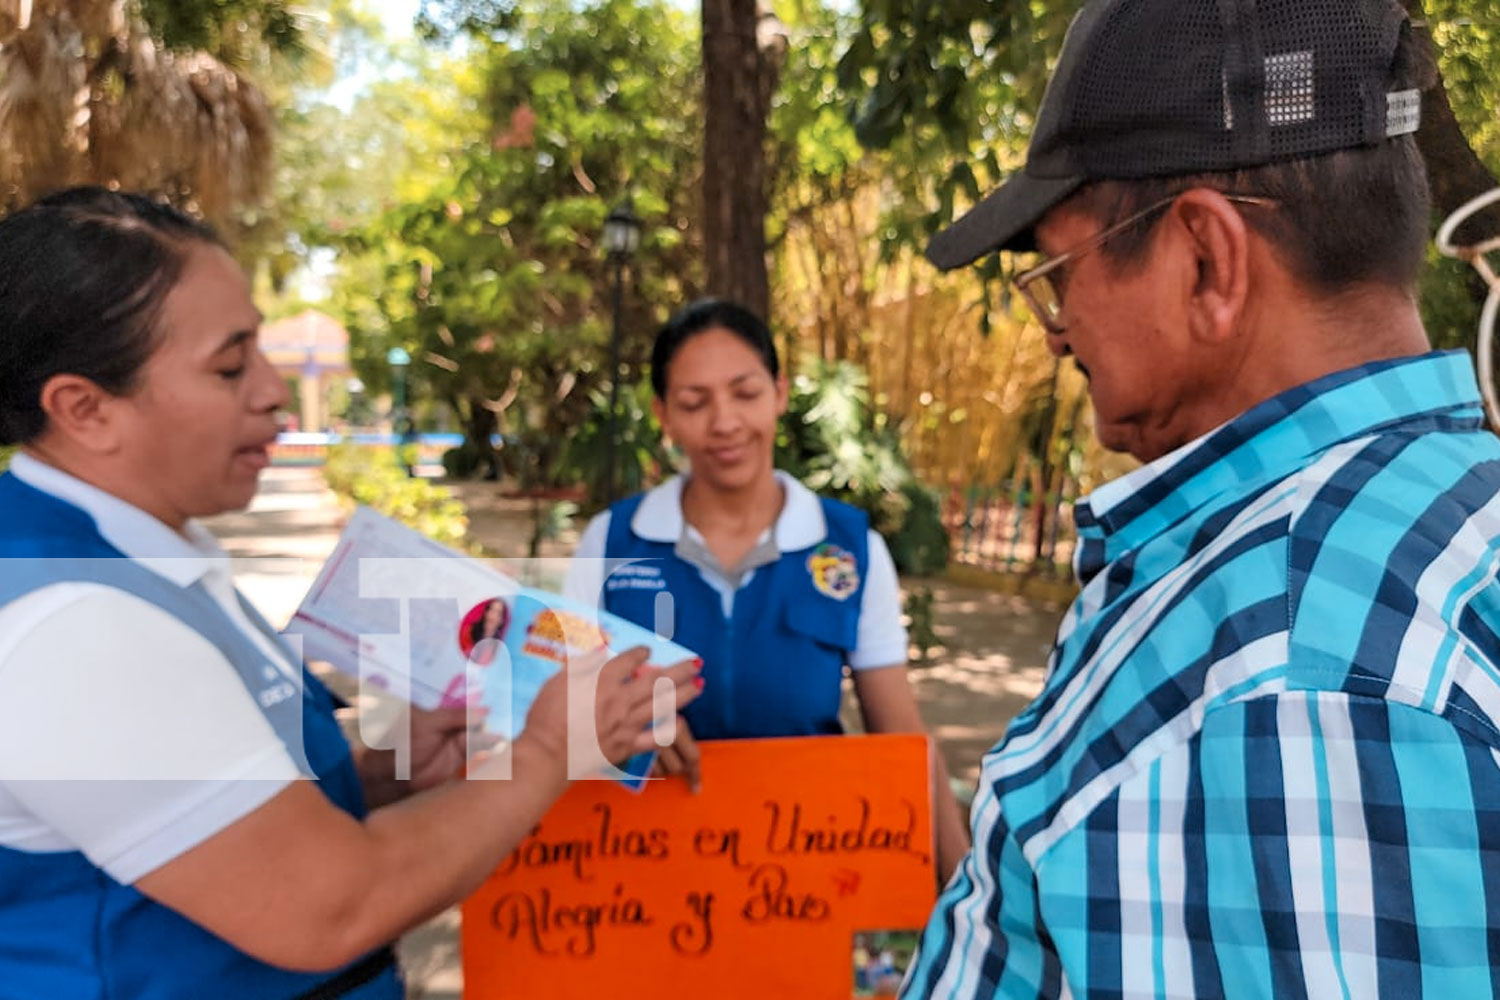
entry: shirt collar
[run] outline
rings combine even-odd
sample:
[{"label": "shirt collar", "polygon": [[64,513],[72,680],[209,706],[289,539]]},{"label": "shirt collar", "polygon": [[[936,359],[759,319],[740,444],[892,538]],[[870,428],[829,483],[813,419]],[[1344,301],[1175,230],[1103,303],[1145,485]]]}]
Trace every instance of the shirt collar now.
[{"label": "shirt collar", "polygon": [[[812,547],[827,538],[827,523],[817,495],[789,474],[777,469],[775,476],[784,489],[785,501],[772,534],[781,552],[793,552]],[[686,481],[683,477],[674,476],[645,495],[631,522],[631,530],[637,536],[648,541],[676,543],[683,534],[682,492]]]},{"label": "shirt collar", "polygon": [[1148,539],[1230,489],[1243,489],[1248,483],[1285,478],[1308,458],[1340,443],[1395,429],[1417,432],[1427,429],[1479,430],[1485,422],[1472,364],[1465,351],[1452,351],[1372,363],[1329,375],[1267,400],[1209,434],[1105,486],[1075,506],[1075,515],[1082,542],[1107,543],[1110,559]]},{"label": "shirt collar", "polygon": [[207,530],[195,521],[188,521],[181,536],[155,517],[115,496],[23,452],[17,452],[11,460],[10,472],[31,487],[72,505],[90,516],[103,539],[121,552],[179,587],[190,587],[227,558],[227,553]]}]

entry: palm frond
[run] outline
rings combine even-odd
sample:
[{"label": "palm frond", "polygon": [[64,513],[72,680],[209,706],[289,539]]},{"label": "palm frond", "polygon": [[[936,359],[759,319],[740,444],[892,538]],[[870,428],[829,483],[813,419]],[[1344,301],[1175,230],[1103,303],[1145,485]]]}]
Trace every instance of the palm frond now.
[{"label": "palm frond", "polygon": [[263,94],[243,76],[204,53],[177,53],[164,50],[139,23],[128,18],[124,3],[93,0],[37,0],[28,25],[5,36],[6,25],[21,25],[19,0],[0,0],[0,208],[12,209],[57,188],[88,182],[159,193],[221,224],[265,197],[272,172],[273,114]]}]

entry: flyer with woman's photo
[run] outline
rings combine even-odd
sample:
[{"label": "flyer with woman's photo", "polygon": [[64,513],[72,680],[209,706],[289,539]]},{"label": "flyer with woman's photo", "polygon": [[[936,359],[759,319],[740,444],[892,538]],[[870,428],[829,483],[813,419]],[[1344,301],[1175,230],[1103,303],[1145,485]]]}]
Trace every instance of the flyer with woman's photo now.
[{"label": "flyer with woman's photo", "polygon": [[[424,709],[478,705],[488,708],[485,728],[508,740],[523,727],[527,711],[544,682],[569,663],[596,653],[602,645],[615,654],[640,645],[650,649],[650,662],[664,667],[695,657],[693,653],[633,623],[558,595],[527,587],[482,562],[457,553],[368,508],[359,508],[287,628],[287,634],[301,637],[306,658],[327,661],[338,670]],[[647,753],[621,766],[629,786],[639,787],[655,756]]]}]

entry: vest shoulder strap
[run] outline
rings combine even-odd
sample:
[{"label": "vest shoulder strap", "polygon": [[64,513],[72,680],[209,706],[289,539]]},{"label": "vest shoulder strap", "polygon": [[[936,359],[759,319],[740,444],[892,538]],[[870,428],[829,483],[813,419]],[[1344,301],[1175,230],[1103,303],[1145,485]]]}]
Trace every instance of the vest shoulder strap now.
[{"label": "vest shoulder strap", "polygon": [[610,522],[606,541],[605,554],[606,558],[626,558],[639,555],[643,547],[658,543],[649,543],[635,535],[632,529],[632,522],[644,499],[646,494],[637,494],[617,502],[610,507]]}]

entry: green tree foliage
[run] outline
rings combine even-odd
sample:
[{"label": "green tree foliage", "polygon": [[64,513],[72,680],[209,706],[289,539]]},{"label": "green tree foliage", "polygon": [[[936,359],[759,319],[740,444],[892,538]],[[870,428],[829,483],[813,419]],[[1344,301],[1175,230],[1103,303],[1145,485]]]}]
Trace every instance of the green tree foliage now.
[{"label": "green tree foliage", "polygon": [[557,485],[562,444],[590,407],[589,396],[609,375],[601,370],[611,313],[613,270],[598,241],[610,205],[630,193],[646,225],[641,248],[626,271],[625,369],[638,372],[657,320],[696,290],[697,252],[687,236],[694,195],[696,93],[694,40],[685,15],[666,3],[613,0],[582,6],[550,0],[517,12],[509,30],[498,32],[468,56],[471,76],[462,80],[471,117],[441,155],[416,164],[397,204],[344,241],[355,257],[337,296],[348,324],[361,343],[355,363],[373,386],[383,383],[381,359],[389,346],[402,345],[413,355],[413,394],[447,402],[462,419],[472,445],[482,450],[497,428],[512,442],[500,455],[533,488]]},{"label": "green tree foliage", "polygon": [[[899,0],[862,0],[859,30],[852,36],[839,63],[839,83],[857,103],[853,118],[857,138],[869,149],[887,150],[909,142],[921,156],[922,170],[936,179],[931,192],[915,191],[915,205],[926,209],[914,227],[891,228],[889,236],[917,247],[1020,165],[1032,125],[1030,114],[1037,107],[1072,15],[1081,5],[1080,0],[1044,4],[1033,0],[957,0],[941,4],[913,4]],[[1453,111],[1471,145],[1493,174],[1500,166],[1500,128],[1494,114],[1494,84],[1500,64],[1500,4],[1493,0],[1424,0],[1423,6],[1438,54],[1438,65]],[[1433,268],[1424,285],[1424,313],[1440,346],[1472,342],[1477,310],[1471,276],[1459,266]],[[977,265],[987,286],[995,284],[1007,262],[995,254]]]},{"label": "green tree foliage", "polygon": [[428,41],[448,44],[460,37],[483,39],[499,39],[515,28],[517,5],[509,0],[422,0],[417,19],[417,31]]},{"label": "green tree foliage", "polygon": [[[766,222],[769,193],[766,150],[767,120],[788,43],[773,0],[701,0],[693,5],[699,12],[695,77],[702,84],[695,134],[700,139],[703,168],[695,173],[696,198],[695,227],[701,235],[700,258],[712,293],[741,302],[761,316],[771,313],[767,266]],[[513,36],[526,20],[525,5],[509,0],[423,0],[418,27],[427,37],[446,42],[461,37],[490,42]]]},{"label": "green tree foliage", "polygon": [[[1018,167],[1044,87],[1073,14],[1082,6],[1081,0],[1042,4],[1033,0],[958,0],[942,4],[913,4],[898,0],[863,0],[859,27],[838,64],[840,82],[858,102],[853,118],[859,140],[870,149],[886,149],[907,137],[916,137],[920,148],[935,151],[949,163],[939,182],[937,207],[928,220],[932,231],[944,225],[967,203]],[[1453,108],[1471,143],[1493,170],[1500,165],[1500,128],[1495,121],[1493,83],[1500,58],[1500,4],[1493,0],[1425,0],[1424,6]]]},{"label": "green tree foliage", "polygon": [[392,449],[344,443],[331,448],[323,469],[325,481],[347,506],[367,506],[441,543],[463,549],[467,544],[468,520],[463,504],[447,490],[424,479],[409,476]]},{"label": "green tree foliage", "polygon": [[852,119],[859,142],[874,150],[902,148],[919,154],[923,172],[933,179],[931,191],[916,192],[927,210],[920,228],[892,235],[922,241],[1017,168],[1032,127],[1032,118],[1072,16],[1082,4],[1080,0],[1043,3],[1030,0],[960,0],[939,4],[913,4],[897,0],[864,0],[859,26],[838,64],[838,81],[856,104]]},{"label": "green tree foliage", "polygon": [[309,35],[314,21],[305,7],[285,0],[139,0],[139,9],[144,21],[169,50],[181,52],[202,51],[237,69],[252,68],[276,57],[297,59],[309,54],[317,40]]},{"label": "green tree foliage", "polygon": [[868,512],[873,527],[885,537],[900,571],[928,575],[945,568],[948,558],[948,542],[936,497],[918,481],[903,454],[899,434],[872,406],[866,373],[848,362],[820,363],[791,379],[788,409],[776,444],[776,464],[819,493],[845,501]]},{"label": "green tree foliage", "polygon": [[1434,43],[1438,49],[1441,72],[1454,113],[1475,151],[1492,173],[1500,174],[1500,122],[1495,113],[1497,94],[1497,69],[1500,65],[1500,0],[1424,0]]},{"label": "green tree foliage", "polygon": [[[928,480],[953,487],[977,481],[994,482],[1016,466],[1018,452],[1036,446],[1024,430],[1049,411],[1056,365],[1022,309],[1013,309],[1004,284],[975,282],[969,273],[942,276],[920,257],[949,155],[943,144],[920,132],[891,134],[887,148],[873,149],[861,145],[848,113],[865,84],[863,75],[851,86],[845,83],[851,64],[841,57],[868,28],[857,15],[813,1],[782,10],[793,38],[772,123],[778,188],[771,228],[776,238],[777,303],[791,358],[856,361],[868,374],[871,408],[900,432],[903,452]],[[1070,401],[1082,390],[1081,379],[1069,377],[1059,392]],[[1068,421],[1061,419],[1046,426],[1064,434]]]},{"label": "green tree foliage", "polygon": [[[626,496],[651,487],[675,466],[665,446],[661,429],[651,408],[655,393],[648,379],[641,378],[626,391],[622,391],[618,402],[614,460],[615,487],[617,496]],[[582,485],[586,492],[585,509],[591,512],[601,509],[609,500],[605,493],[608,476],[609,450],[608,442],[609,404],[607,391],[597,390],[590,395],[590,407],[581,424],[571,431],[565,444],[561,465],[563,481]]]},{"label": "green tree foliage", "polygon": [[[1439,67],[1453,115],[1479,160],[1491,175],[1500,176],[1500,120],[1495,116],[1496,81],[1500,76],[1500,0],[1424,0],[1432,38],[1439,55]],[[1436,346],[1456,347],[1474,344],[1485,287],[1469,265],[1434,255],[1422,289],[1423,320]]]},{"label": "green tree foliage", "polygon": [[[270,293],[285,293],[290,278],[322,251],[341,249],[344,239],[405,199],[426,193],[433,172],[443,170],[455,136],[480,133],[484,120],[465,100],[474,73],[461,63],[409,41],[391,42],[361,8],[348,8],[335,24],[333,62],[347,69],[354,65],[375,79],[347,106],[330,102],[327,88],[300,87],[285,96],[278,113],[278,140],[272,209],[258,218],[255,259],[264,263]],[[298,311],[307,304],[286,298],[270,310],[276,317]],[[359,270],[363,263],[350,256],[340,262],[343,270]]]}]

